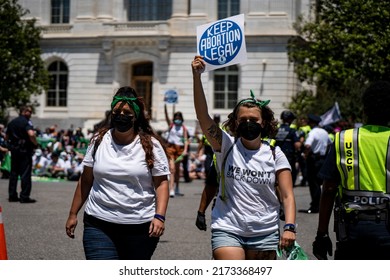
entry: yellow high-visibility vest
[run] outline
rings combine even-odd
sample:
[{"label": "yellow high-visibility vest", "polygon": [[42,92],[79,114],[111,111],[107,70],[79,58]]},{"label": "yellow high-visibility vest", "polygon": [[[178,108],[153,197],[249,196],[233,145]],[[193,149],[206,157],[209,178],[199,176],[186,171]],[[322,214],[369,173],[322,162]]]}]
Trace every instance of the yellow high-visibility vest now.
[{"label": "yellow high-visibility vest", "polygon": [[337,167],[341,176],[341,184],[338,194],[347,211],[358,210],[371,210],[385,207],[386,203],[390,202],[390,128],[380,126],[368,125],[358,128],[342,131],[336,134],[335,139],[336,157]]}]

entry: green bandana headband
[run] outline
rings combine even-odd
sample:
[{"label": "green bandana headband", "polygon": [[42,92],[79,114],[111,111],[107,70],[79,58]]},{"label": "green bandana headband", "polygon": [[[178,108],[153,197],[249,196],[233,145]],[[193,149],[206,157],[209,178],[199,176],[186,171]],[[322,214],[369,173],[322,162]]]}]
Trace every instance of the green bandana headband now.
[{"label": "green bandana headband", "polygon": [[251,98],[248,98],[243,100],[238,104],[240,105],[244,103],[248,103],[248,102],[256,104],[260,109],[266,106],[270,103],[270,100],[259,101],[256,99],[252,90],[250,90],[251,96]]},{"label": "green bandana headband", "polygon": [[134,111],[136,115],[136,118],[138,118],[140,111],[140,110],[139,106],[134,102],[138,99],[134,97],[133,98],[129,97],[121,96],[114,96],[113,100],[111,104],[111,108],[113,109],[118,102],[120,102],[124,101],[131,106]]}]

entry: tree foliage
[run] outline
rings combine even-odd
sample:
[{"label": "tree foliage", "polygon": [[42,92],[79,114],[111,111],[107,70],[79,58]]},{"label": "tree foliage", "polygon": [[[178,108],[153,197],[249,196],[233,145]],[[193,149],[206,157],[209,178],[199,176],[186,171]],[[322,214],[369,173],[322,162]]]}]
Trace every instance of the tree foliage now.
[{"label": "tree foliage", "polygon": [[27,20],[22,20],[23,16],[27,15],[29,11],[22,8],[17,2],[17,0],[0,0],[0,97],[0,118],[3,122],[7,114],[7,109],[11,107],[17,108],[24,104],[28,104],[32,95],[40,94],[48,86],[48,74],[41,57],[40,39],[41,29],[35,26],[35,19]]},{"label": "tree foliage", "polygon": [[300,17],[294,27],[298,35],[290,40],[288,47],[289,60],[294,63],[295,71],[299,79],[311,85],[317,86],[316,102],[314,107],[321,113],[325,111],[323,107],[329,108],[335,101],[339,102],[341,112],[346,116],[354,114],[359,116],[363,107],[359,103],[361,90],[369,82],[376,80],[390,80],[390,27],[389,23],[390,15],[390,0],[384,0],[318,0],[315,7],[314,19],[309,17]]}]

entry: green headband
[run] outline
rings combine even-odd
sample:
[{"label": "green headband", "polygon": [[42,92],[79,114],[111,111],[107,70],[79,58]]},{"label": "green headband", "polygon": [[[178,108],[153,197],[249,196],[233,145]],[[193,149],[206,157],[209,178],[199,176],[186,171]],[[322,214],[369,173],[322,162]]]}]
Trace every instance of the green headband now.
[{"label": "green headband", "polygon": [[134,102],[138,99],[134,97],[133,98],[129,97],[121,96],[114,96],[113,100],[111,104],[111,109],[113,109],[118,102],[120,102],[124,101],[131,106],[131,107],[134,111],[136,115],[136,118],[138,118],[140,111],[140,110],[139,106]]},{"label": "green headband", "polygon": [[252,90],[250,90],[251,96],[251,98],[248,98],[241,101],[238,105],[240,105],[244,103],[248,103],[248,102],[256,104],[260,109],[266,106],[270,103],[270,100],[259,101],[256,99]]}]

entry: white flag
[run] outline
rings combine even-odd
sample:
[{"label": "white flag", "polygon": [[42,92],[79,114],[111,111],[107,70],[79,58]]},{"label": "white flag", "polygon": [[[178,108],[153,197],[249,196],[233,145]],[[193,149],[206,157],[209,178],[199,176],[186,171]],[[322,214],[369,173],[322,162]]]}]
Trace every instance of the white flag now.
[{"label": "white flag", "polygon": [[321,116],[321,120],[320,124],[321,126],[325,126],[331,124],[332,124],[340,120],[341,120],[341,114],[339,108],[339,106],[337,102],[335,102],[335,105],[329,110],[322,115]]}]

